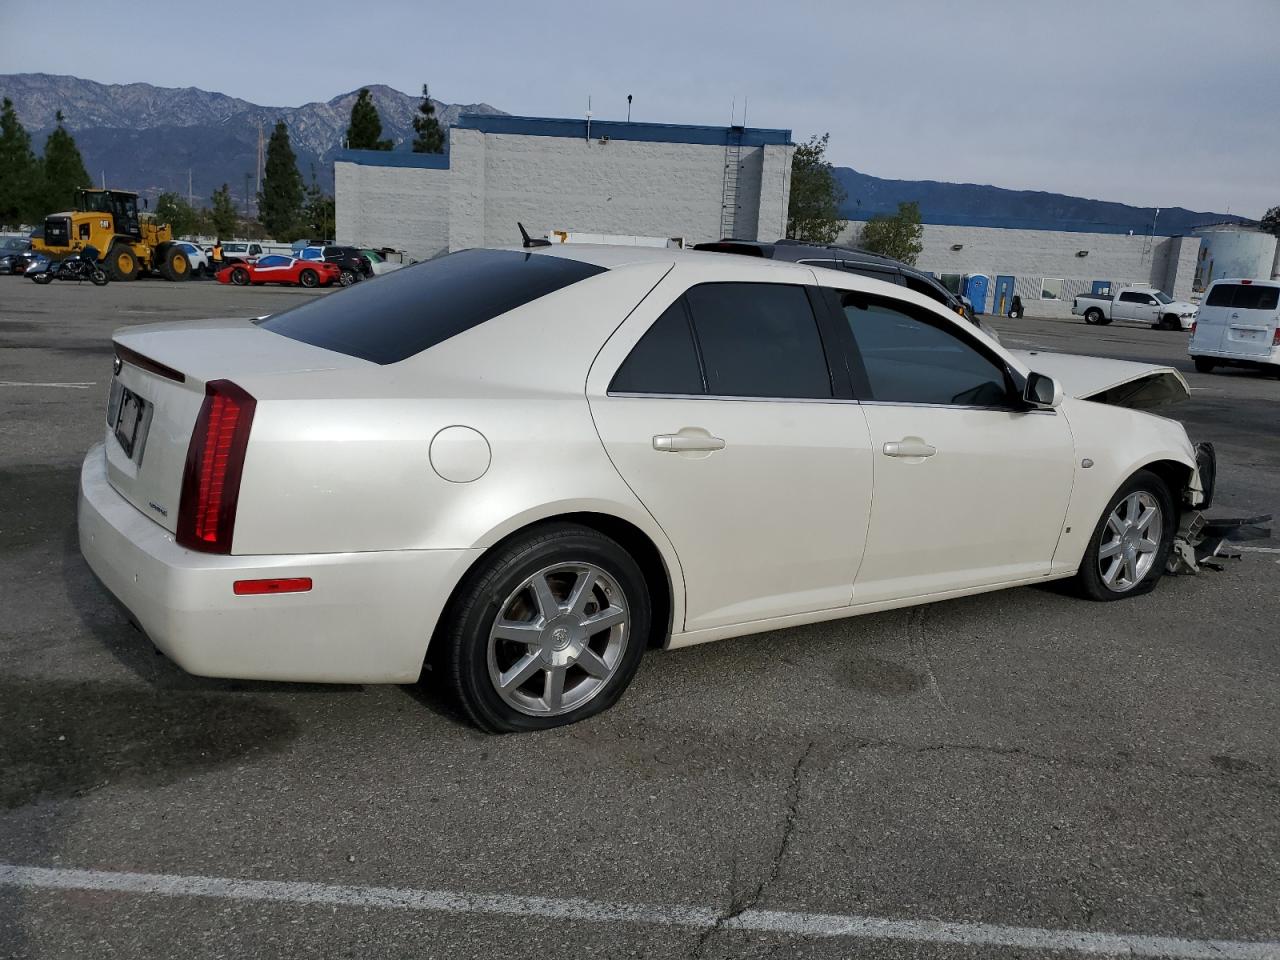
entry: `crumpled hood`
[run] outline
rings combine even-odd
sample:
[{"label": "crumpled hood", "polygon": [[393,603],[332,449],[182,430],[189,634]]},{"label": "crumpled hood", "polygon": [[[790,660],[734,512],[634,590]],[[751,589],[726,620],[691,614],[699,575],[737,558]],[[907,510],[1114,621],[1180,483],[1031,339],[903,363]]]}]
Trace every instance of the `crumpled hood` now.
[{"label": "crumpled hood", "polygon": [[1173,367],[1095,357],[1030,351],[1012,351],[1028,369],[1052,377],[1061,385],[1066,396],[1137,409],[1163,406],[1190,398],[1189,387],[1181,374]]}]

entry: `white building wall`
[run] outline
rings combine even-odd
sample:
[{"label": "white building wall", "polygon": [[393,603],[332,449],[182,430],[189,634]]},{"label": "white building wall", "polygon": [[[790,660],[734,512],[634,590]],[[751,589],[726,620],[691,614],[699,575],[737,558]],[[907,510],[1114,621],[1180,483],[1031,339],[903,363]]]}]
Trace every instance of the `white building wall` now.
[{"label": "white building wall", "polygon": [[335,242],[344,245],[378,247],[387,246],[404,250],[420,260],[432,256],[448,244],[450,217],[449,170],[373,166],[341,161],[335,161]]},{"label": "white building wall", "polygon": [[767,145],[762,148],[762,168],[759,192],[759,202],[756,239],[763,241],[772,241],[786,236],[786,227],[794,146]]},{"label": "white building wall", "polygon": [[[447,244],[448,251],[485,246],[486,162],[486,136],[479,131],[453,128],[449,131],[450,141],[449,155],[450,195],[450,220]],[[513,240],[509,239],[503,242],[516,242],[518,236]]]},{"label": "white building wall", "polygon": [[[1175,297],[1189,297],[1199,241],[1195,236],[1178,238],[1010,229],[925,224],[918,268],[938,274],[986,274],[994,291],[996,276],[1014,276],[1016,292],[1029,316],[1070,317],[1071,300],[1080,293],[1090,292],[1094,281],[1110,281],[1114,287],[1127,284],[1143,284],[1161,288]],[[1044,278],[1063,279],[1065,292],[1060,300],[1042,300],[1041,285]],[[840,243],[856,243],[865,221],[849,221],[841,235]],[[1078,251],[1087,251],[1087,256],[1077,256]]]},{"label": "white building wall", "polygon": [[[484,133],[484,244],[518,243],[517,220],[536,236],[553,229],[592,233],[677,237],[696,242],[719,239],[725,146],[677,143],[587,139]],[[739,202],[745,207],[758,207],[758,178],[747,176],[740,181]],[[743,150],[744,164],[759,166],[760,147]],[[455,136],[473,132],[457,130]]]}]

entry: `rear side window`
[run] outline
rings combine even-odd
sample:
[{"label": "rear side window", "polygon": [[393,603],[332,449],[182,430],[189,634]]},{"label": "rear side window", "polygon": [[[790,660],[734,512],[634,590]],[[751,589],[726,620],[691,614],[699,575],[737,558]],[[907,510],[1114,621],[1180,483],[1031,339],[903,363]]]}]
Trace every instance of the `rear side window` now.
[{"label": "rear side window", "polygon": [[259,321],[263,328],[298,341],[381,364],[396,363],[511,310],[604,271],[602,267],[565,258],[512,251],[468,250],[412,265],[390,273],[376,283],[358,284]]},{"label": "rear side window", "polygon": [[662,394],[683,396],[705,394],[704,385],[685,303],[682,297],[660,316],[636,345],[615,375],[609,387],[611,393]]},{"label": "rear side window", "polygon": [[947,291],[943,288],[935,284],[909,274],[904,274],[904,281],[907,288],[951,308],[952,300]]},{"label": "rear side window", "polygon": [[1280,288],[1256,285],[1234,284],[1219,283],[1213,286],[1205,302],[1205,306],[1255,310],[1276,310],[1280,303]]},{"label": "rear side window", "polygon": [[790,285],[753,283],[710,283],[692,287],[686,294],[703,363],[708,394],[716,396],[774,398],[830,398],[833,394],[829,371],[816,320],[804,287]]}]

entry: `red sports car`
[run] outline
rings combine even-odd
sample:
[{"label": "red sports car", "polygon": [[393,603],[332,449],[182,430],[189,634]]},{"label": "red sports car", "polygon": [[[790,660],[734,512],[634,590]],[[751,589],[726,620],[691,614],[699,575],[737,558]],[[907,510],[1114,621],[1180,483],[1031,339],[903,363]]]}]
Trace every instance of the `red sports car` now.
[{"label": "red sports car", "polygon": [[250,263],[234,263],[216,272],[218,282],[239,285],[274,283],[308,287],[327,286],[339,280],[341,269],[338,265],[321,261],[308,261],[282,255],[265,255]]}]

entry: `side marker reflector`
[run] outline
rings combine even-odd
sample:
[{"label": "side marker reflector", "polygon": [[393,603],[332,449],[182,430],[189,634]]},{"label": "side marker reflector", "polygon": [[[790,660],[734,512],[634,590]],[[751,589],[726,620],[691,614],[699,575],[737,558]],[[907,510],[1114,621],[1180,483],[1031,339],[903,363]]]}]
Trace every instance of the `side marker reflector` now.
[{"label": "side marker reflector", "polygon": [[308,577],[291,578],[261,579],[239,580],[234,582],[233,588],[236,595],[258,595],[284,593],[307,592],[311,590],[313,585],[312,579]]}]

